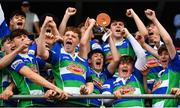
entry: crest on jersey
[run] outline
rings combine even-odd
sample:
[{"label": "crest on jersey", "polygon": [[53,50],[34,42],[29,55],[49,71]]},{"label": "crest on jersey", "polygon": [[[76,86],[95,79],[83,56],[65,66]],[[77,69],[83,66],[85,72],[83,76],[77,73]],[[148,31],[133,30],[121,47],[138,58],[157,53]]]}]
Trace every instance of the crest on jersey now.
[{"label": "crest on jersey", "polygon": [[159,88],[162,83],[162,80],[158,80],[160,81],[156,81],[153,86],[153,90],[151,91],[154,91]]},{"label": "crest on jersey", "polygon": [[93,80],[93,84],[98,86],[98,87],[102,89],[103,85],[103,84],[100,80],[94,79]]}]

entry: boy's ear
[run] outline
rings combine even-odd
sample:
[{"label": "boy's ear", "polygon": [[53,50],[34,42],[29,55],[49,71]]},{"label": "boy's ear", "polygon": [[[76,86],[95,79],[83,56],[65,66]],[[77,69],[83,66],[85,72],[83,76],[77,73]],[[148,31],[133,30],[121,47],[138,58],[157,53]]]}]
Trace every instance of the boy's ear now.
[{"label": "boy's ear", "polygon": [[0,50],[4,52],[5,51],[3,46],[1,46]]},{"label": "boy's ear", "polygon": [[12,19],[11,18],[9,24],[12,25],[13,25]]},{"label": "boy's ear", "polygon": [[91,59],[88,59],[88,63],[91,64],[92,60],[91,62]]}]

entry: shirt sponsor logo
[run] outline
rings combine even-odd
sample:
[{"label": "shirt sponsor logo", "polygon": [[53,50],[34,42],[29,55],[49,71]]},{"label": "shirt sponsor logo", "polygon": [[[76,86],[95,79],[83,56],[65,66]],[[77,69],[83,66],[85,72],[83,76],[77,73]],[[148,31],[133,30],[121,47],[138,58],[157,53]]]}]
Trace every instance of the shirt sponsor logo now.
[{"label": "shirt sponsor logo", "polygon": [[18,65],[22,64],[24,62],[21,60],[17,60],[13,62],[11,66],[12,69],[13,67],[14,71],[16,69]]},{"label": "shirt sponsor logo", "polygon": [[158,80],[160,81],[156,81],[153,86],[153,90],[151,91],[154,91],[159,88],[162,83],[162,80]]},{"label": "shirt sponsor logo", "polygon": [[82,73],[83,75],[85,71],[83,69],[80,65],[76,64],[71,64],[73,65],[69,65],[67,68],[67,70],[71,71],[73,73],[82,75]]},{"label": "shirt sponsor logo", "polygon": [[134,94],[134,93],[136,89],[133,87],[127,85],[125,86],[120,87],[121,94],[125,95],[128,94]]},{"label": "shirt sponsor logo", "polygon": [[147,61],[148,66],[152,67],[159,66],[160,65],[156,58],[149,58],[147,59],[148,63]]},{"label": "shirt sponsor logo", "polygon": [[103,87],[103,89],[110,89],[110,85],[109,84],[105,84],[101,87]]}]

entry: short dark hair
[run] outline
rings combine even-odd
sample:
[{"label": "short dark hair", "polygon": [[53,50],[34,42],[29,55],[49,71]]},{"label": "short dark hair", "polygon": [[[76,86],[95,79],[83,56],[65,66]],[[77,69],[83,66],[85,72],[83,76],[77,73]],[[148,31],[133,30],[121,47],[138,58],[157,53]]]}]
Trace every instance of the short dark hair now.
[{"label": "short dark hair", "polygon": [[10,20],[11,19],[15,16],[20,16],[20,15],[25,17],[26,19],[26,15],[23,11],[19,10],[15,10],[15,12],[14,10],[10,16]]},{"label": "short dark hair", "polygon": [[126,27],[126,24],[124,19],[119,19],[121,18],[117,19],[113,19],[110,24],[110,25],[115,22],[121,22],[125,25],[123,26]]},{"label": "short dark hair", "polygon": [[2,47],[4,43],[8,40],[10,40],[10,35],[7,35],[3,37],[1,41],[1,45]]},{"label": "short dark hair", "polygon": [[103,56],[103,67],[105,64],[105,56],[104,52],[100,49],[93,49],[95,50],[91,50],[88,54],[88,59],[91,59],[93,55],[93,54],[98,53],[102,54]]},{"label": "short dark hair", "polygon": [[132,57],[128,55],[124,55],[120,57],[119,64],[124,63],[130,63],[134,65],[135,61],[134,61],[133,57]]},{"label": "short dark hair", "polygon": [[93,54],[97,53],[101,53],[103,55],[104,61],[105,59],[105,55],[103,51],[99,49],[93,49],[95,50],[91,50],[88,54],[88,59],[92,59],[90,58],[94,55]]},{"label": "short dark hair", "polygon": [[28,37],[29,33],[24,29],[16,29],[12,31],[10,35],[10,39],[12,40],[16,37],[22,35],[27,35]]},{"label": "short dark hair", "polygon": [[148,27],[153,24],[153,25],[155,24],[151,21],[148,21],[146,25],[146,27]]},{"label": "short dark hair", "polygon": [[166,46],[165,45],[161,45],[158,50],[158,54],[160,54],[164,51],[168,51]]},{"label": "short dark hair", "polygon": [[66,28],[65,33],[68,31],[73,31],[73,32],[78,34],[79,41],[81,39],[81,35],[80,28],[79,27],[69,26],[67,27]]}]

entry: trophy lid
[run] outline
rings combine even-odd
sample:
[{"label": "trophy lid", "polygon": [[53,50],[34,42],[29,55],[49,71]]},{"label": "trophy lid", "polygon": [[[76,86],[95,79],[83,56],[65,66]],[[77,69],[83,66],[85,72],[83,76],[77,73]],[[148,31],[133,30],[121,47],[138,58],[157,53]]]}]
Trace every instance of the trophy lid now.
[{"label": "trophy lid", "polygon": [[109,15],[105,13],[101,13],[97,15],[96,20],[98,25],[104,27],[108,26],[110,23],[111,19]]}]

